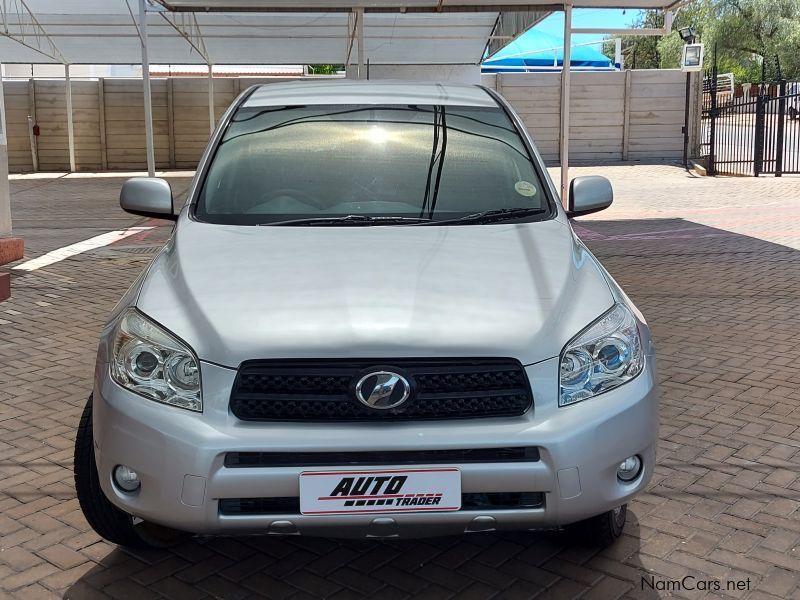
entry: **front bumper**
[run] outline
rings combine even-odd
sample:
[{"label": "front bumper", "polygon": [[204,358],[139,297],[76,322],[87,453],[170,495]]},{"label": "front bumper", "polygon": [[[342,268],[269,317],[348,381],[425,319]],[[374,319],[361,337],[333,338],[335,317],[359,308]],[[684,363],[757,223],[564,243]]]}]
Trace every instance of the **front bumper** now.
[{"label": "front bumper", "polygon": [[[654,356],[649,354],[645,369],[635,380],[600,396],[569,407],[557,407],[557,358],[525,367],[535,395],[533,408],[521,417],[397,423],[258,423],[238,421],[228,410],[228,397],[236,371],[205,363],[201,365],[205,411],[201,414],[158,404],[126,391],[111,380],[106,363],[97,364],[94,398],[94,429],[96,457],[101,485],[107,497],[120,509],[149,521],[200,534],[266,533],[353,537],[417,537],[479,531],[554,528],[600,514],[625,503],[645,487],[653,473],[657,438],[658,406]],[[541,492],[545,503],[537,508],[478,508],[451,512],[308,516],[297,513],[231,515],[220,512],[220,498],[296,498],[299,494],[299,474],[305,470],[341,469],[343,465],[305,468],[301,466],[229,468],[223,464],[228,452],[359,452],[513,447],[534,446],[539,449],[539,459],[528,462],[491,462],[450,464],[460,469],[462,493]],[[134,494],[123,493],[112,484],[111,471],[118,464],[130,465],[140,476],[143,486]],[[636,453],[643,459],[643,472],[633,483],[623,483],[615,477],[618,463]],[[370,470],[396,466],[389,464],[369,467]]]}]

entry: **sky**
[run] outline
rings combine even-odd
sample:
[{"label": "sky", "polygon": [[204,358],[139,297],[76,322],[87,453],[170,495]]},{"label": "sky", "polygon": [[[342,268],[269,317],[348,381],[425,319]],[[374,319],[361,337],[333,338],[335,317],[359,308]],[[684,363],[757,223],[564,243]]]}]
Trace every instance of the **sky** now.
[{"label": "sky", "polygon": [[[603,9],[574,9],[573,14],[573,28],[588,27],[596,28],[600,27],[617,28],[629,27],[642,11],[635,10]],[[559,11],[554,13],[537,25],[534,29],[554,36],[563,39],[564,13]],[[603,39],[604,35],[600,34],[594,35],[579,34],[581,35],[573,35],[573,44],[594,41]]]}]

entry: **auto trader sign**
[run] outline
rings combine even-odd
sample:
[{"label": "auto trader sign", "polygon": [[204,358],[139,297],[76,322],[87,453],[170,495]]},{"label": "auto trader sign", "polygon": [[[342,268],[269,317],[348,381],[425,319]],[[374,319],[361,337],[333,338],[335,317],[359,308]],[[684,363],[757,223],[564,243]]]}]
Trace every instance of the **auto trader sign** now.
[{"label": "auto trader sign", "polygon": [[456,467],[424,469],[359,471],[325,471],[303,472],[300,477],[300,491],[301,513],[309,515],[331,514],[444,511],[454,511],[460,509],[460,472]]}]

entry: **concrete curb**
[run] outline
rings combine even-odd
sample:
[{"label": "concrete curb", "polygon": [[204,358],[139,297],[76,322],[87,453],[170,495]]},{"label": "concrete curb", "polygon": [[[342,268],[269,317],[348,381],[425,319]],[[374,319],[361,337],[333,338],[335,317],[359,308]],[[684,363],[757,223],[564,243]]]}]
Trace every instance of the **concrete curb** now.
[{"label": "concrete curb", "polygon": [[[0,265],[6,264],[21,259],[24,253],[24,241],[20,238],[10,237],[0,238]],[[11,281],[10,274],[0,274],[0,302],[9,298],[11,294]]]}]

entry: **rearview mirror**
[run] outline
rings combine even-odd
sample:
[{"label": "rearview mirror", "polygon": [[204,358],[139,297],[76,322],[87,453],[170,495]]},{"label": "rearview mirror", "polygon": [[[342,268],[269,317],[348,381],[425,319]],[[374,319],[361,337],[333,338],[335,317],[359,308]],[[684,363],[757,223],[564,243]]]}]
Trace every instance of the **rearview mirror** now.
[{"label": "rearview mirror", "polygon": [[135,215],[172,220],[177,220],[177,215],[173,214],[172,193],[169,183],[163,179],[146,177],[129,178],[123,185],[120,194],[120,205],[123,210]]},{"label": "rearview mirror", "polygon": [[570,185],[568,217],[572,217],[594,213],[608,208],[613,203],[613,190],[611,184],[606,178],[599,176],[582,176],[572,180]]}]

